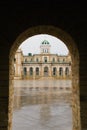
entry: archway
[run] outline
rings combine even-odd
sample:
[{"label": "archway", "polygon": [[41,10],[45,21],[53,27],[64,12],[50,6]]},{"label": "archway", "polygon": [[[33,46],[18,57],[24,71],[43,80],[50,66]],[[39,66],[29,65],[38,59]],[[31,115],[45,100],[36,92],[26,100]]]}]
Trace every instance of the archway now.
[{"label": "archway", "polygon": [[44,76],[49,76],[49,74],[48,67],[44,67]]},{"label": "archway", "polygon": [[56,76],[57,68],[55,66],[53,69],[53,76]]},{"label": "archway", "polygon": [[60,77],[63,76],[63,68],[61,66],[59,69],[59,75]]},{"label": "archway", "polygon": [[79,125],[81,124],[80,121],[80,108],[79,91],[79,55],[78,50],[74,41],[69,34],[68,34],[62,30],[52,26],[36,26],[38,27],[33,27],[24,32],[18,36],[18,37],[13,44],[13,45],[10,52],[9,57],[9,116],[8,129],[11,130],[12,128],[12,107],[13,103],[12,105],[13,99],[13,86],[14,70],[14,65],[13,67],[14,61],[14,56],[17,49],[22,42],[28,38],[35,35],[40,34],[47,34],[52,35],[58,38],[65,43],[69,50],[71,55],[72,63],[73,63],[72,66],[72,92],[73,96],[72,103],[73,121],[73,130],[80,130],[81,126]]}]

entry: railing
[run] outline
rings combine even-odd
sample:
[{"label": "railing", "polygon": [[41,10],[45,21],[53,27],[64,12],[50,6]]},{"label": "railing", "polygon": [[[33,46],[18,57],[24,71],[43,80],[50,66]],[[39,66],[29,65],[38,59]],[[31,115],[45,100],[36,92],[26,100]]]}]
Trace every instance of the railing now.
[{"label": "railing", "polygon": [[42,61],[38,62],[34,61],[27,61],[25,62],[25,61],[21,63],[23,64],[67,64],[71,65],[71,62],[63,62],[65,61],[61,62],[56,62],[50,61],[46,62]]}]

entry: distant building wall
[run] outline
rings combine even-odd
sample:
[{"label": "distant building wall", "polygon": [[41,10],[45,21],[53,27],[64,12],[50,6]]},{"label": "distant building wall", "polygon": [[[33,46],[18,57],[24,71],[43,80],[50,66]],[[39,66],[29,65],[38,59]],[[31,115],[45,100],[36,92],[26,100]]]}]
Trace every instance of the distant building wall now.
[{"label": "distant building wall", "polygon": [[40,50],[41,54],[36,54],[32,55],[30,52],[29,55],[25,56],[23,54],[21,50],[19,48],[17,51],[15,55],[14,69],[15,73],[14,79],[37,79],[43,77],[52,77],[58,79],[64,79],[71,78],[71,58],[69,53],[67,56],[60,56],[56,54],[51,54],[50,51],[50,47],[51,47],[47,41],[45,39],[42,43],[41,47],[40,45],[41,52]]}]

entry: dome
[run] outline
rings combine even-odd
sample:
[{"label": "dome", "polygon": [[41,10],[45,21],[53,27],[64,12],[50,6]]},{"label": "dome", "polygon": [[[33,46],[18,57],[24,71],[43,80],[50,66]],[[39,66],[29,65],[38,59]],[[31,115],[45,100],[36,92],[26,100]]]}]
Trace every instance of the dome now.
[{"label": "dome", "polygon": [[48,44],[50,43],[46,40],[45,40],[41,43],[44,44]]}]

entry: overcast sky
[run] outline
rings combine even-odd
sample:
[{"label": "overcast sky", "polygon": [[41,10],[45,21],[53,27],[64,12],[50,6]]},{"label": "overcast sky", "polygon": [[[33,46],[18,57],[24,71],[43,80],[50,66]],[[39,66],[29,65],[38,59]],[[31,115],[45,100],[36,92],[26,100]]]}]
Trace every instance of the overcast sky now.
[{"label": "overcast sky", "polygon": [[50,43],[51,47],[51,52],[52,54],[67,55],[69,51],[68,50],[68,49],[64,43],[57,38],[53,36],[45,34],[39,34],[41,35],[36,35],[29,38],[24,41],[19,47],[20,49],[21,47],[21,51],[22,50],[24,55],[27,55],[29,53],[35,54],[39,54],[40,52],[40,46],[42,42],[42,41],[46,40]]}]

